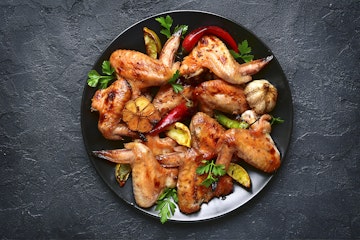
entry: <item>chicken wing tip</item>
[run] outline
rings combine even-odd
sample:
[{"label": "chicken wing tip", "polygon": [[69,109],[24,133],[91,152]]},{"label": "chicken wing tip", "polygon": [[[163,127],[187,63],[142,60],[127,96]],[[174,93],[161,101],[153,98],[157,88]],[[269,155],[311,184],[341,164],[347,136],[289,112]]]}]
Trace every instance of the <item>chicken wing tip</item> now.
[{"label": "chicken wing tip", "polygon": [[273,55],[270,55],[265,58],[264,59],[265,62],[269,62],[273,59]]}]

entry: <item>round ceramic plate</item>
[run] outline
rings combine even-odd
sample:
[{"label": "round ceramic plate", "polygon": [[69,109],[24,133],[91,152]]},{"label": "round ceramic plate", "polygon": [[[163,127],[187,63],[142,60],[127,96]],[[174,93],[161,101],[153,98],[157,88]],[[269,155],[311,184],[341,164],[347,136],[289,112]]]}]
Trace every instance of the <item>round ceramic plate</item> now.
[{"label": "round ceramic plate", "polygon": [[[166,40],[166,37],[160,34],[161,26],[154,18],[169,15],[173,20],[173,26],[185,24],[189,26],[188,32],[198,27],[206,25],[217,25],[227,30],[234,38],[238,43],[246,39],[251,47],[255,59],[262,58],[273,54],[267,46],[251,32],[240,25],[223,17],[211,13],[196,11],[174,11],[162,13],[157,15],[143,20],[135,24],[124,31],[117,37],[113,41],[103,52],[92,68],[101,73],[101,65],[104,60],[108,60],[111,53],[117,49],[130,49],[145,52],[142,27],[147,27],[155,31],[159,36],[163,44]],[[91,101],[96,89],[88,86],[84,77],[85,89],[84,87],[81,109],[81,122],[83,138],[86,149],[89,156],[98,173],[110,188],[116,194],[127,203],[136,208],[150,215],[158,217],[158,213],[155,208],[143,209],[136,205],[133,195],[131,179],[121,188],[116,181],[114,175],[114,164],[95,157],[90,153],[95,150],[123,148],[123,142],[106,140],[97,129],[98,113],[90,111]],[[213,219],[224,215],[240,207],[250,200],[262,190],[273,176],[268,174],[263,173],[245,165],[245,167],[249,173],[252,184],[251,189],[247,190],[235,184],[234,192],[223,199],[213,199],[208,204],[203,204],[200,211],[196,213],[188,215],[183,214],[177,209],[170,221],[199,221]],[[278,90],[279,95],[277,106],[271,114],[277,117],[284,119],[284,123],[274,126],[271,134],[282,156],[283,161],[289,144],[292,128],[293,112],[291,95],[287,80],[275,56],[273,60],[262,70],[258,74],[253,76],[253,79],[260,79],[264,78],[270,81]]]}]

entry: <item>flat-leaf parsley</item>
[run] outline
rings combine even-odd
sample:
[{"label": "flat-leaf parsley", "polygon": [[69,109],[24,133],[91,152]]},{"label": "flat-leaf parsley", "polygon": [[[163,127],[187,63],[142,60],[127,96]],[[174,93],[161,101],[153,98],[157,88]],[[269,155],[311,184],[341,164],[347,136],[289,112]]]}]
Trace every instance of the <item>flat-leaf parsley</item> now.
[{"label": "flat-leaf parsley", "polygon": [[[173,18],[172,20],[171,16],[167,15],[166,17],[161,17],[155,18],[156,21],[160,23],[160,25],[164,28],[159,32],[164,35],[168,38],[170,38],[172,34],[171,29],[173,22]],[[178,30],[182,29],[182,37],[187,32],[188,28],[188,26],[186,25],[177,25],[174,29],[173,33],[177,32]]]},{"label": "flat-leaf parsley", "polygon": [[237,58],[241,58],[244,62],[249,62],[253,60],[254,56],[250,54],[252,49],[249,47],[248,42],[249,41],[245,40],[244,41],[238,44],[238,47],[239,53],[234,52],[236,51],[230,50],[230,51],[233,57],[237,59]]},{"label": "flat-leaf parsley", "polygon": [[95,70],[93,70],[89,71],[88,75],[88,79],[87,82],[90,87],[95,87],[99,85],[99,88],[102,89],[106,88],[108,86],[109,82],[115,78],[114,75],[114,70],[111,66],[109,61],[103,61],[102,66],[102,73],[105,75],[101,75]]},{"label": "flat-leaf parsley", "polygon": [[164,223],[175,214],[176,204],[178,201],[177,191],[176,188],[166,188],[160,195],[156,203],[157,204],[155,210],[160,212],[159,213],[161,223]]},{"label": "flat-leaf parsley", "polygon": [[208,174],[206,179],[201,184],[207,187],[211,186],[212,184],[217,182],[218,180],[217,176],[218,177],[222,176],[226,174],[225,165],[221,164],[216,164],[215,165],[214,160],[208,160],[210,161],[204,160],[202,162],[204,165],[199,166],[196,170],[196,173],[200,175],[204,174]]}]

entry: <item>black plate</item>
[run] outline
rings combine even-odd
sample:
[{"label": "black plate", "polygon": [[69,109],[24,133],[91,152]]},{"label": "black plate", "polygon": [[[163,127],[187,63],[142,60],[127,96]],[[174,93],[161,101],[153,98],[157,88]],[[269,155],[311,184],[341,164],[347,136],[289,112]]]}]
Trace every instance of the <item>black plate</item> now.
[{"label": "black plate", "polygon": [[[145,52],[142,29],[146,26],[158,33],[161,40],[164,44],[166,38],[159,33],[161,29],[160,24],[155,21],[155,17],[170,15],[174,21],[173,26],[180,24],[185,24],[189,26],[189,32],[195,28],[206,25],[216,25],[222,27],[230,32],[237,42],[247,39],[254,55],[256,59],[268,56],[273,55],[270,49],[252,33],[240,25],[222,17],[211,13],[196,11],[174,11],[162,13],[157,15],[143,20],[130,27],[123,32],[107,47],[93,67],[99,72],[101,71],[101,65],[104,60],[108,60],[112,52],[117,49],[131,49]],[[107,149],[122,148],[123,143],[119,141],[109,141],[103,138],[97,128],[98,114],[90,111],[91,99],[97,89],[86,86],[86,78],[84,77],[85,88],[83,94],[81,110],[81,122],[83,138],[87,152],[98,173],[110,188],[122,199],[127,203],[148,214],[154,216],[158,216],[158,213],[154,211],[154,208],[146,209],[139,208],[135,203],[133,195],[131,181],[128,181],[123,188],[120,188],[114,177],[114,165],[104,160],[99,159],[91,155],[91,151],[96,150]],[[278,90],[279,96],[277,105],[272,114],[286,120],[283,124],[275,126],[271,134],[282,156],[283,161],[289,144],[292,129],[293,111],[291,95],[287,80],[275,56],[273,60],[258,74],[253,77],[257,79],[265,78],[275,85]],[[171,220],[176,221],[198,221],[212,219],[226,214],[238,208],[247,202],[260,192],[267,184],[273,175],[265,174],[246,166],[251,178],[252,184],[252,189],[248,191],[239,186],[235,186],[234,192],[224,199],[213,199],[207,204],[203,204],[200,212],[189,215],[184,215],[177,210]]]}]

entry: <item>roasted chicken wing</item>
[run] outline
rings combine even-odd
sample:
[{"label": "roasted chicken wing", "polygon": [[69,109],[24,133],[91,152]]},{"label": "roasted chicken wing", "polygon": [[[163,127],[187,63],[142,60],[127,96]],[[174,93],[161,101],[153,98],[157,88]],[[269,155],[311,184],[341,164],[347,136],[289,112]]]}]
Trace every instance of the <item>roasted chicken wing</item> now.
[{"label": "roasted chicken wing", "polygon": [[248,103],[247,103],[243,88],[241,86],[237,85],[230,84],[222,80],[213,80],[209,81],[205,81],[194,88],[194,96],[196,100],[198,100],[201,111],[206,113],[211,116],[213,115],[213,111],[216,110],[232,114],[240,114],[249,109]]},{"label": "roasted chicken wing", "polygon": [[211,71],[219,78],[234,84],[241,84],[246,83],[252,80],[251,75],[255,74],[261,70],[272,58],[272,56],[242,64],[239,64],[233,57],[224,43],[218,38],[214,36],[203,36],[198,43],[198,44],[182,62],[180,68],[180,74],[187,78],[191,78],[203,73],[205,69],[209,69]]},{"label": "roasted chicken wing", "polygon": [[199,211],[202,203],[209,202],[212,198],[217,197],[225,196],[229,194],[233,191],[233,183],[232,178],[227,175],[220,177],[214,190],[210,187],[203,186],[202,183],[205,179],[206,175],[197,175],[196,170],[201,164],[202,159],[201,154],[190,148],[187,152],[179,152],[161,155],[157,156],[157,158],[161,164],[168,166],[179,166],[179,171],[177,185],[178,201],[178,205],[181,212],[188,214]]},{"label": "roasted chicken wing", "polygon": [[266,134],[270,134],[271,132],[271,125],[269,121],[270,121],[272,117],[268,114],[264,114],[260,116],[257,114],[256,114],[254,110],[247,110],[241,115],[241,119],[245,121],[249,124],[250,124],[250,129],[254,130],[254,131]]},{"label": "roasted chicken wing", "polygon": [[139,96],[142,89],[152,86],[161,86],[169,80],[179,68],[180,62],[174,62],[176,52],[179,46],[180,42],[181,30],[172,36],[165,44],[160,54],[159,59],[155,59],[143,53],[137,51],[120,49],[113,52],[110,57],[110,64],[116,70],[117,75],[129,81],[132,87],[133,93],[133,97]]},{"label": "roasted chicken wing", "polygon": [[132,176],[133,190],[136,203],[141,207],[146,208],[153,206],[161,193],[166,187],[174,188],[176,185],[178,173],[178,169],[174,168],[165,168],[160,165],[148,147],[141,143],[132,142],[126,144],[124,149],[93,151],[93,154],[98,157],[117,163],[127,163],[131,165],[132,171]]},{"label": "roasted chicken wing", "polygon": [[180,104],[184,101],[184,97],[190,100],[192,99],[193,87],[188,85],[189,86],[184,86],[184,87],[181,93],[175,93],[173,87],[169,84],[160,87],[159,91],[158,91],[153,100],[153,103],[155,107],[159,110],[161,116],[163,116],[171,110]]},{"label": "roasted chicken wing", "polygon": [[216,156],[216,146],[217,142],[221,136],[225,131],[225,130],[216,120],[212,118],[208,115],[202,112],[197,112],[192,118],[190,124],[190,130],[192,141],[191,146],[197,151],[201,154],[203,159],[210,159]]},{"label": "roasted chicken wing", "polygon": [[216,162],[218,164],[224,164],[227,169],[231,161],[234,154],[243,160],[247,163],[264,172],[271,173],[278,169],[280,165],[280,154],[277,148],[270,135],[270,134],[252,130],[244,129],[228,129],[222,136],[217,145],[218,155]]},{"label": "roasted chicken wing", "polygon": [[122,113],[126,102],[131,99],[131,89],[127,81],[123,79],[119,79],[112,83],[108,88],[104,89],[100,89],[96,91],[92,99],[92,103],[91,107],[93,111],[98,111],[99,113],[98,128],[99,130],[105,138],[113,140],[121,140],[125,136],[135,137],[138,135],[130,130],[129,130],[125,123],[121,123]]}]

